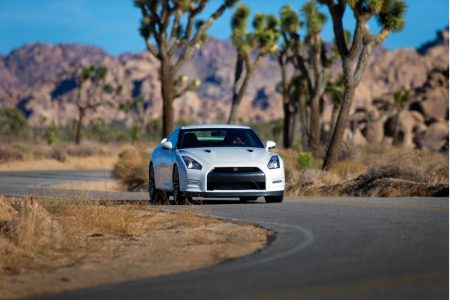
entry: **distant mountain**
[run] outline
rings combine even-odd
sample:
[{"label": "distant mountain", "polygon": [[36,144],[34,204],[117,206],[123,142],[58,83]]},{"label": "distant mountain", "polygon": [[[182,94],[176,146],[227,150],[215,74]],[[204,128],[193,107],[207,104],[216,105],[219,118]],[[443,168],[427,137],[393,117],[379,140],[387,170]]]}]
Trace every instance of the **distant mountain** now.
[{"label": "distant mountain", "polygon": [[[67,80],[66,75],[72,72],[81,64],[106,64],[110,70],[110,76],[124,85],[124,99],[142,96],[146,102],[148,119],[160,117],[162,108],[158,77],[158,61],[146,53],[127,53],[115,57],[96,47],[73,44],[28,44],[15,50],[5,56],[0,56],[0,106],[17,106],[26,112],[31,124],[49,124],[53,122],[64,125],[76,117],[76,111],[68,96],[70,90],[74,88],[74,83]],[[448,28],[439,32],[436,38],[417,49],[401,49],[389,51],[381,47],[374,52],[365,75],[355,95],[353,111],[364,109],[369,112],[375,109],[374,100],[392,98],[393,93],[400,90],[414,90],[424,85],[434,70],[448,70]],[[235,60],[235,50],[231,42],[211,38],[184,66],[181,73],[190,77],[200,79],[202,84],[198,92],[187,94],[182,98],[175,101],[176,117],[187,121],[200,122],[223,121],[228,114],[233,80]],[[276,120],[282,118],[282,108],[281,97],[275,90],[280,77],[278,64],[274,57],[268,57],[264,62],[254,76],[242,104],[240,117],[246,122]],[[132,122],[127,115],[112,108],[102,107],[88,117],[100,117],[108,121],[122,122],[126,125]],[[331,119],[331,106],[326,100],[322,120],[326,124]],[[448,112],[448,106],[441,109]]]}]

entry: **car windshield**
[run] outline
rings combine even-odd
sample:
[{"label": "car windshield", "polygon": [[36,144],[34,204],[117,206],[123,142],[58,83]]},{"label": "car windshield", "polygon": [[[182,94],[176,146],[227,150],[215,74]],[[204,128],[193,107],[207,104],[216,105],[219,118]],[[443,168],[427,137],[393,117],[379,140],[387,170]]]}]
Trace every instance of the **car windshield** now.
[{"label": "car windshield", "polygon": [[263,144],[255,133],[251,129],[241,128],[210,128],[206,129],[185,129],[180,131],[180,135],[178,141],[178,149],[187,148],[219,147],[245,147],[264,148]]}]

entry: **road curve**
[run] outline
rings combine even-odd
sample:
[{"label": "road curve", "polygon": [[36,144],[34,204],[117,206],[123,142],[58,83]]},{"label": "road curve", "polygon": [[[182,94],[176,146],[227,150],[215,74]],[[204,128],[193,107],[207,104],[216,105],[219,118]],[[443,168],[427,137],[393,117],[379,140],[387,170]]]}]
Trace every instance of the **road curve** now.
[{"label": "road curve", "polygon": [[[288,197],[285,202],[278,204],[265,204],[261,201],[253,204],[240,204],[236,201],[208,201],[206,205],[201,207],[203,213],[240,222],[255,223],[270,229],[276,233],[269,246],[258,253],[208,268],[196,271],[99,287],[43,297],[43,299],[124,299],[142,298],[157,299],[356,299],[448,299],[449,239],[448,198],[340,198]],[[106,171],[32,171],[26,172],[0,172],[0,194],[12,195],[27,194],[37,195],[42,194],[63,195],[71,192],[48,190],[48,184],[77,180],[102,180],[110,177]],[[90,196],[101,199],[128,200],[146,199],[146,193],[94,193]]]}]

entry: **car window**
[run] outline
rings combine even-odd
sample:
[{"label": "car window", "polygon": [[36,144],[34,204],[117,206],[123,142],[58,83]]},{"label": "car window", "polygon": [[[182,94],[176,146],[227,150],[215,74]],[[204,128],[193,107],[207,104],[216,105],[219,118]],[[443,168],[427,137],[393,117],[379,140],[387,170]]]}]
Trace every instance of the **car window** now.
[{"label": "car window", "polygon": [[216,129],[212,128],[206,129],[191,129],[181,130],[180,134],[180,138],[178,142],[178,148],[189,148],[212,147],[251,147],[262,148],[264,147],[257,135],[250,129],[240,128],[220,128]]}]

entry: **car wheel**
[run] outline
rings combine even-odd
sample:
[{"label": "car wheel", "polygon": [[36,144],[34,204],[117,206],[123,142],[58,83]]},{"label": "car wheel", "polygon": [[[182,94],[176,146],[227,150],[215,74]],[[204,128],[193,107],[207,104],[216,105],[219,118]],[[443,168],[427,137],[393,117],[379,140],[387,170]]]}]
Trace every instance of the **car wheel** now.
[{"label": "car wheel", "polygon": [[186,196],[180,189],[179,176],[178,168],[175,165],[173,173],[173,179],[172,183],[173,187],[173,197],[176,205],[182,205],[186,204],[190,202],[191,198],[187,197]]},{"label": "car wheel", "polygon": [[243,197],[239,197],[239,198],[241,202],[256,201],[258,197],[254,196],[241,196]]},{"label": "car wheel", "polygon": [[279,203],[283,201],[284,195],[283,193],[282,195],[278,196],[266,196],[265,199],[266,203]]},{"label": "car wheel", "polygon": [[158,202],[158,198],[159,192],[156,188],[155,181],[153,165],[151,164],[150,163],[149,170],[149,189],[148,187],[149,193],[149,203],[152,204],[157,204]]}]

